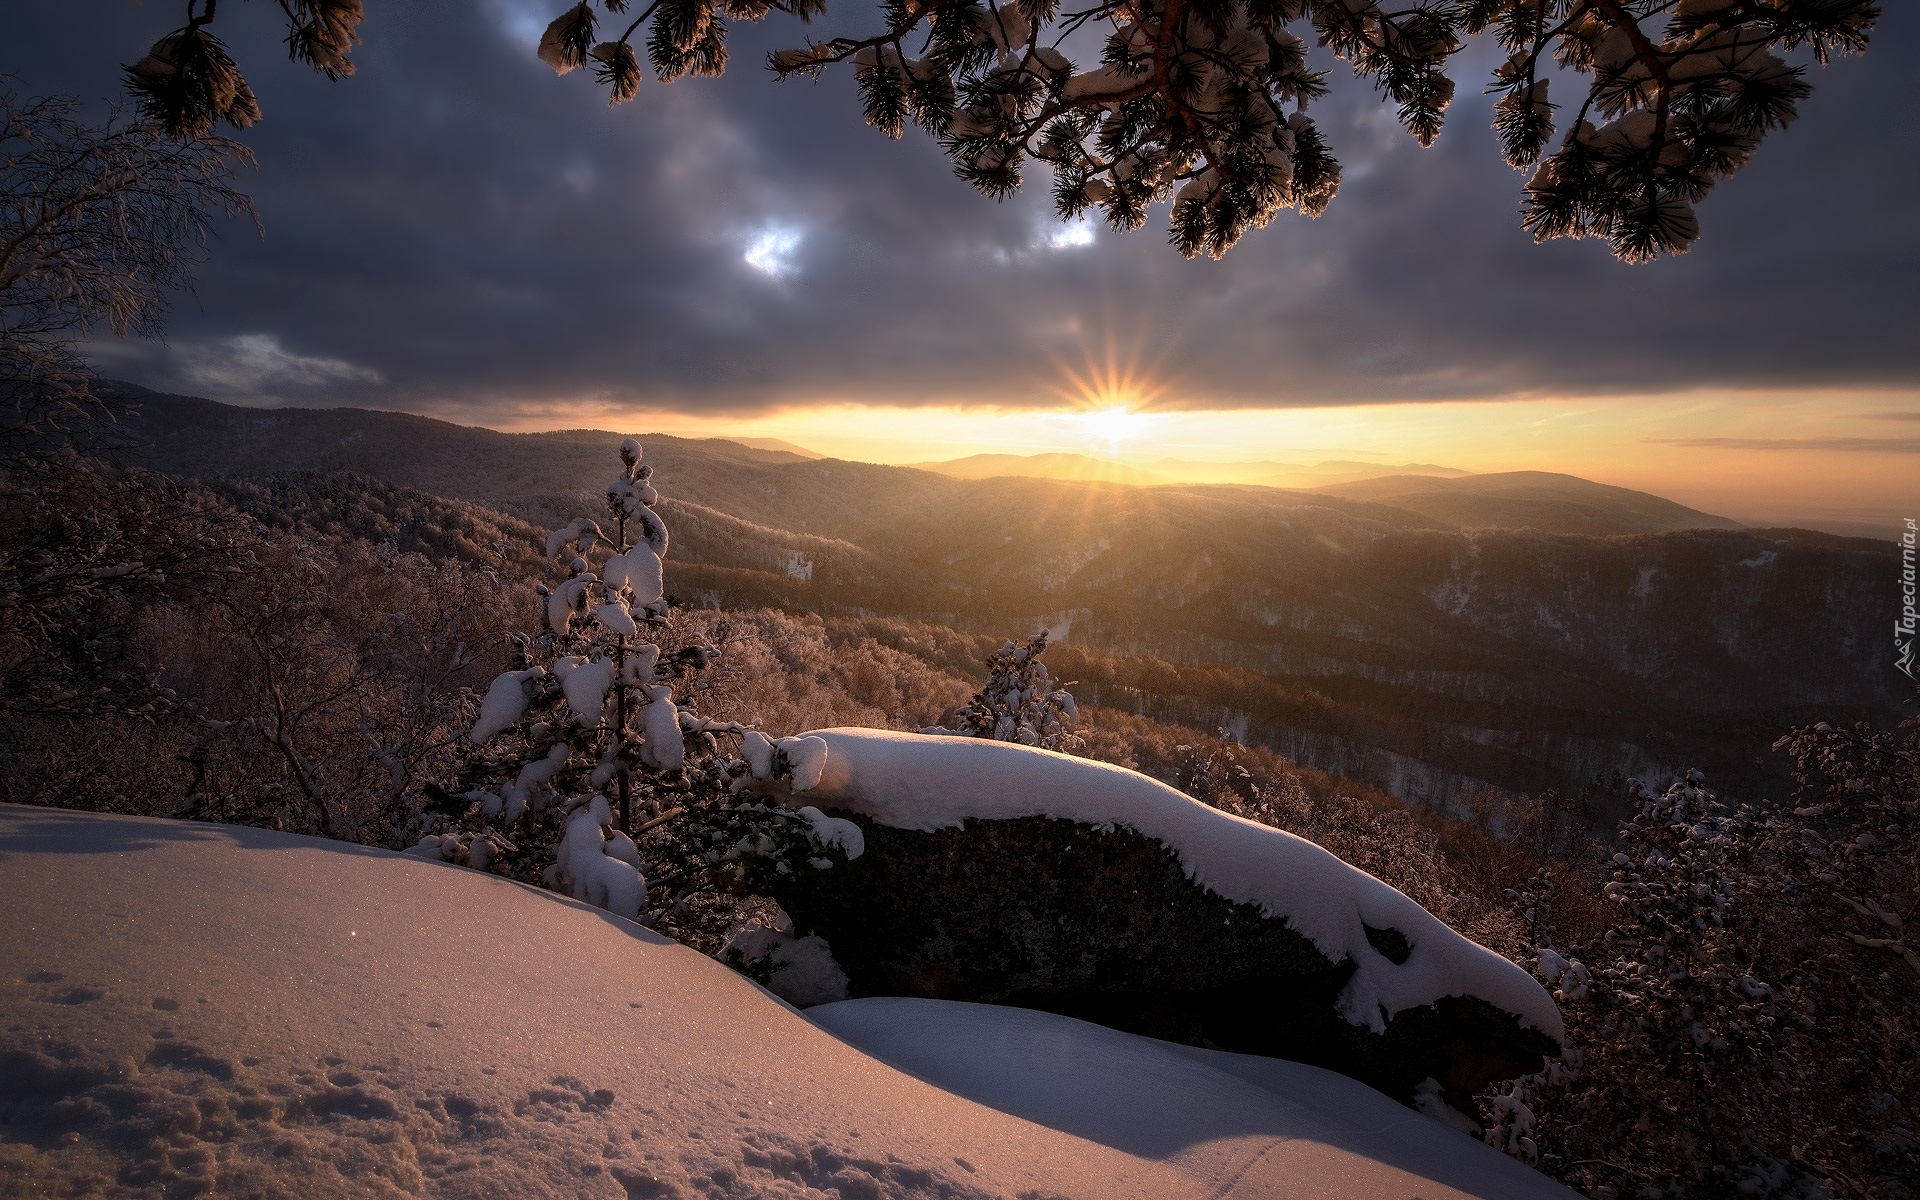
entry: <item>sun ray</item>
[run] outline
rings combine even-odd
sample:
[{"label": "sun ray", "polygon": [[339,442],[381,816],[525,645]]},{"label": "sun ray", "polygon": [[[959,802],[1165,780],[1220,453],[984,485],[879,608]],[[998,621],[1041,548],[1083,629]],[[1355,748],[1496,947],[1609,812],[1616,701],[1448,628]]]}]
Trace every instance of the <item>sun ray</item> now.
[{"label": "sun ray", "polygon": [[1149,409],[1166,395],[1170,385],[1141,363],[1135,355],[1122,355],[1117,337],[1107,336],[1098,355],[1089,347],[1081,367],[1058,364],[1061,379],[1047,389],[1062,402],[1071,424],[1089,448],[1111,458],[1120,458],[1130,444],[1147,440],[1158,422]]}]

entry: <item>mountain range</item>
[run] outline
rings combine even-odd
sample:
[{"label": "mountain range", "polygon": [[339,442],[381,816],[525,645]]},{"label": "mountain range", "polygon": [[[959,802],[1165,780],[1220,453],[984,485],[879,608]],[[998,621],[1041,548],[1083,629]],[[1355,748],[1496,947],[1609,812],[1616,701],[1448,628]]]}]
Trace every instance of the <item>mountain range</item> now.
[{"label": "mountain range", "polygon": [[[1083,700],[1218,730],[1416,801],[1460,808],[1479,787],[1607,795],[1623,775],[1664,776],[1693,765],[1734,790],[1782,796],[1789,784],[1769,744],[1796,721],[1898,718],[1904,697],[1884,630],[1897,607],[1892,544],[1798,530],[1750,530],[1646,494],[1547,473],[1382,477],[1303,490],[1246,485],[1152,485],[999,475],[974,480],[926,470],[849,462],[725,440],[643,437],[675,543],[669,584],[685,603],[769,606],[1015,637],[1046,625],[1061,645],[1049,655]],[[595,430],[513,435],[390,412],[242,408],[124,388],[130,462],[185,476],[248,478],[307,471],[349,472],[551,526],[599,511],[620,435]],[[904,625],[888,634],[910,651],[917,639]]]},{"label": "mountain range", "polygon": [[1347,460],[1328,460],[1310,465],[1269,461],[1221,462],[1169,458],[1129,463],[1084,454],[1043,453],[1034,455],[980,454],[953,460],[909,464],[917,468],[959,478],[976,479],[1019,476],[1089,482],[1113,482],[1144,486],[1204,483],[1249,484],[1274,487],[1305,488],[1350,482],[1389,474],[1442,477],[1464,476],[1469,472],[1431,464],[1386,465]]}]

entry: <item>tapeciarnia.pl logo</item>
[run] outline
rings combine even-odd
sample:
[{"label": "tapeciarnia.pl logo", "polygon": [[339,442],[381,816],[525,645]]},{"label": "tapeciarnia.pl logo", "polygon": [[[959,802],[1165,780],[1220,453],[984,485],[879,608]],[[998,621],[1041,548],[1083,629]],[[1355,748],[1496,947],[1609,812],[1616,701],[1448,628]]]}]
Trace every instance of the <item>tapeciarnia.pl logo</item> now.
[{"label": "tapeciarnia.pl logo", "polygon": [[1903,606],[1895,624],[1896,667],[1911,679],[1915,679],[1916,627],[1916,519],[1908,518],[1901,539],[1901,572],[1900,576]]}]

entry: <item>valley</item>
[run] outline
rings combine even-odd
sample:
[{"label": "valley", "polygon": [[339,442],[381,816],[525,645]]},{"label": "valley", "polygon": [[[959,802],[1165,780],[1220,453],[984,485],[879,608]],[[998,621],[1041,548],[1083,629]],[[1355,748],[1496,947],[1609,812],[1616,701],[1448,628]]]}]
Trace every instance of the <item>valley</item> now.
[{"label": "valley", "polygon": [[[975,656],[1002,639],[1050,627],[1057,675],[1077,681],[1084,701],[1216,731],[1425,805],[1459,812],[1479,789],[1575,797],[1608,815],[1627,776],[1661,781],[1690,766],[1752,798],[1785,795],[1789,778],[1770,745],[1789,725],[1814,720],[1899,719],[1901,692],[1880,632],[1895,605],[1892,544],[1793,529],[1751,530],[1649,495],[1550,473],[1380,477],[1301,490],[1238,484],[1131,484],[1004,475],[973,479],[704,439],[647,436],[674,536],[674,586],[684,604],[733,608],[764,606],[880,627],[907,653],[956,630]],[[511,435],[391,412],[240,408],[121,386],[128,462],[177,475],[233,479],[347,472],[551,527],[602,509],[593,487],[616,434],[587,431]]]}]

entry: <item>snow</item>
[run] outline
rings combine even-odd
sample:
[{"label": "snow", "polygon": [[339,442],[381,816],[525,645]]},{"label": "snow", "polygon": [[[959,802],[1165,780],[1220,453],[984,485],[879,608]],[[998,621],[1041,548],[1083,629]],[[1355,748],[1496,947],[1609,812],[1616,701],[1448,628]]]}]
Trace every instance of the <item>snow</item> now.
[{"label": "snow", "polygon": [[1111,1148],[1175,1165],[1219,1195],[1422,1197],[1472,1195],[1505,1200],[1561,1200],[1574,1194],[1446,1123],[1405,1108],[1352,1079],[1302,1064],[1174,1045],[1038,1011],[910,998],[868,998],[810,1008],[807,1017],[867,1053],[936,1086],[998,1110]]},{"label": "snow", "polygon": [[1063,90],[1063,95],[1069,102],[1121,94],[1137,86],[1142,80],[1142,76],[1122,67],[1103,66],[1093,70],[1072,75]]},{"label": "snow", "polygon": [[864,853],[865,847],[864,835],[858,825],[845,819],[831,817],[812,805],[799,808],[799,815],[809,821],[816,844],[825,847],[836,847],[842,850],[848,860],[856,859]]},{"label": "snow", "polygon": [[647,685],[643,689],[649,701],[642,709],[641,716],[644,741],[640,751],[642,763],[659,771],[670,772],[680,770],[684,761],[684,740],[677,709],[671,698],[671,688],[666,685]]},{"label": "snow", "polygon": [[661,558],[647,542],[641,542],[624,554],[610,557],[604,565],[605,584],[610,592],[617,592],[623,588],[630,588],[634,591],[633,603],[643,606],[659,601],[663,594],[663,568]]},{"label": "snow", "polygon": [[770,57],[769,62],[776,71],[789,72],[806,69],[831,56],[833,52],[831,47],[823,45],[810,45],[805,47],[784,49],[774,52]]},{"label": "snow", "polygon": [[411,847],[402,852],[404,855],[437,861],[450,861],[459,854],[464,852],[461,840],[456,834],[430,834],[425,835]]},{"label": "snow", "polygon": [[[512,784],[501,788],[500,797],[505,822],[510,824],[518,821],[528,806],[535,789],[548,783],[565,765],[569,756],[569,747],[564,741],[552,745],[545,756],[523,765]],[[494,816],[493,805],[487,804],[488,817]]]},{"label": "snow", "polygon": [[607,696],[613,686],[615,669],[611,659],[601,657],[590,660],[582,656],[565,656],[555,660],[555,675],[559,680],[567,703],[581,724],[590,727],[599,725]]},{"label": "snow", "polygon": [[[809,734],[827,745],[824,770],[808,798],[823,808],[844,808],[889,827],[925,831],[959,827],[968,819],[1058,818],[1104,827],[1123,825],[1172,849],[1193,881],[1228,900],[1254,904],[1267,915],[1281,917],[1336,963],[1351,957],[1357,968],[1339,998],[1345,1019],[1380,1031],[1392,1015],[1454,995],[1478,996],[1558,1041],[1565,1041],[1562,1020],[1553,1000],[1525,969],[1463,937],[1400,892],[1305,839],[1218,811],[1140,773],[1068,755],[985,739],[857,729],[829,729]],[[1365,927],[1398,929],[1413,947],[1405,963],[1395,964],[1366,940]]]},{"label": "snow", "polygon": [[967,1200],[1019,1195],[1075,1200],[1250,1200],[1261,1197],[1562,1199],[1558,1186],[1348,1079],[1297,1064],[1177,1047],[1026,1010],[906,1000],[858,1000],[799,1013],[719,964],[615,916],[495,877],[355,846],[255,829],[0,806],[0,1010],[0,1177],[22,1194],[485,1197],[917,1198]]},{"label": "snow", "polygon": [[821,738],[804,735],[779,739],[775,744],[785,757],[792,773],[792,790],[796,792],[808,791],[818,786],[829,755],[827,744]]},{"label": "snow", "polygon": [[616,598],[601,604],[595,611],[594,618],[602,626],[614,634],[624,637],[637,636],[638,628],[627,605]]},{"label": "snow", "polygon": [[550,882],[566,888],[574,898],[631,920],[637,916],[647,894],[646,883],[634,864],[638,854],[623,833],[619,842],[608,842],[602,828],[612,823],[610,807],[604,796],[595,795],[568,816],[555,863],[549,868]]},{"label": "snow", "polygon": [[493,680],[481,704],[481,710],[470,732],[471,740],[479,744],[511,727],[524,715],[529,702],[525,684],[545,676],[545,669],[537,665],[524,670],[504,672]]},{"label": "snow", "polygon": [[628,684],[652,683],[659,658],[659,648],[651,642],[628,648],[622,668],[622,682]]},{"label": "snow", "polygon": [[827,942],[819,936],[794,937],[791,933],[755,926],[741,930],[730,939],[719,955],[722,961],[744,963],[766,958],[771,964],[770,991],[798,1007],[808,1007],[847,999],[849,980],[832,956]]},{"label": "snow", "polygon": [[603,853],[637,868],[641,865],[637,846],[627,834],[616,829],[612,832],[603,848]]},{"label": "snow", "polygon": [[566,47],[567,33],[576,21],[576,10],[570,8],[559,17],[554,19],[545,30],[537,48],[537,57],[559,75],[563,76],[579,65],[570,59]]},{"label": "snow", "polygon": [[1476,1136],[1482,1131],[1478,1121],[1448,1104],[1444,1097],[1444,1086],[1436,1079],[1429,1077],[1416,1086],[1414,1104],[1416,1110],[1467,1136]]},{"label": "snow", "polygon": [[741,735],[742,754],[753,778],[762,780],[772,778],[774,755],[774,745],[761,731],[749,730]]},{"label": "snow", "polygon": [[547,618],[549,627],[556,633],[564,634],[569,630],[571,619],[575,611],[584,605],[589,586],[596,581],[591,572],[574,576],[559,583],[547,597]]},{"label": "snow", "polygon": [[589,548],[595,541],[603,539],[603,535],[596,522],[582,516],[573,520],[567,525],[550,533],[546,542],[546,553],[549,560],[557,559],[561,550],[571,544],[579,544],[582,549]]},{"label": "snow", "polygon": [[1204,199],[1212,195],[1218,188],[1221,182],[1221,178],[1218,172],[1211,167],[1184,183],[1175,196],[1176,203],[1192,199]]},{"label": "snow", "polygon": [[631,515],[641,524],[644,540],[641,544],[648,546],[656,559],[665,559],[669,545],[669,534],[658,514],[648,507],[641,507]]},{"label": "snow", "polygon": [[795,793],[807,791],[818,785],[828,758],[827,745],[822,739],[809,735],[769,740],[759,731],[745,730],[742,734],[742,753],[752,779],[762,781],[773,780],[777,773],[784,772],[789,776],[788,789]]},{"label": "snow", "polygon": [[870,999],[809,1010],[817,1025],[724,966],[615,916],[489,875],[349,845],[255,829],[0,806],[0,1011],[0,1179],[19,1194],[136,1197],[167,1194],[565,1198],[700,1197],[706,1200],[1030,1196],[1082,1200],[1423,1197],[1566,1198],[1551,1182],[1351,1081],[1296,1064],[1175,1047],[1024,1010]]}]

